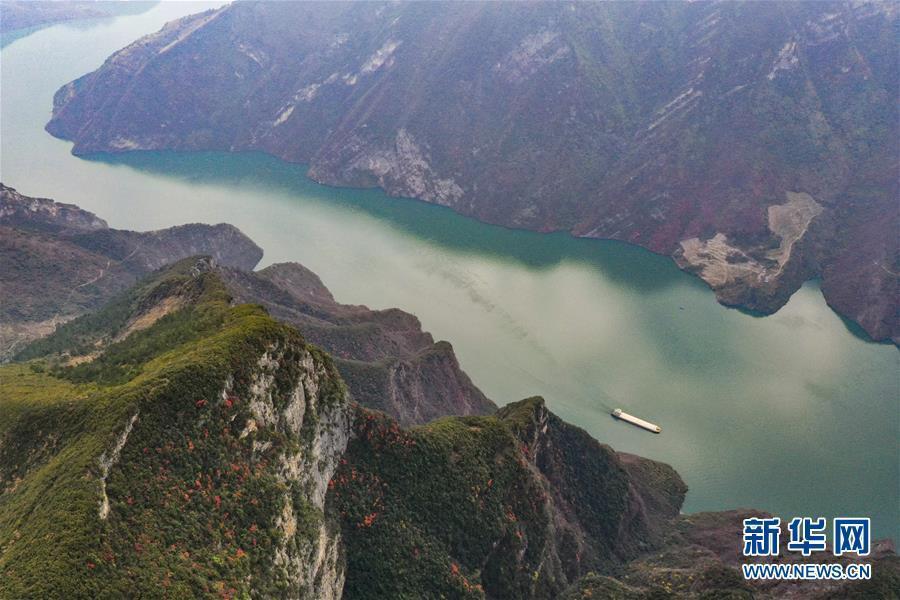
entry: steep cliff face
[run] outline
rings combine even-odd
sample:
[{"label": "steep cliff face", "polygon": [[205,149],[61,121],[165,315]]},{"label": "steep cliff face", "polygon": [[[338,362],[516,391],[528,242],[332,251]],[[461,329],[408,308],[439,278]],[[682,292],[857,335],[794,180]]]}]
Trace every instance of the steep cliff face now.
[{"label": "steep cliff face", "polygon": [[[326,510],[341,522],[347,563],[344,597],[365,599],[416,597],[467,598],[611,598],[625,600],[733,598],[767,600],[784,599],[893,598],[900,583],[900,561],[889,541],[875,542],[871,556],[874,577],[868,581],[746,581],[740,571],[742,518],[769,516],[751,509],[681,516],[679,512],[687,490],[683,481],[668,464],[616,452],[549,412],[539,397],[506,406],[490,417],[450,417],[410,429],[402,429],[392,420],[363,409],[356,412],[353,438],[330,486]],[[821,559],[791,553],[777,557],[776,562],[815,562]],[[829,561],[848,565],[854,558],[829,556]]]},{"label": "steep cliff face", "polygon": [[373,311],[366,307],[338,304],[316,274],[295,263],[275,264],[255,273],[223,268],[220,272],[238,302],[260,303],[276,318],[297,327],[306,339],[330,353],[356,401],[367,407],[383,411],[405,425],[424,423],[444,415],[490,414],[497,408],[473,383],[461,369],[451,345],[446,341],[435,342],[429,333],[422,331],[421,324],[415,316],[396,309]]},{"label": "steep cliff face", "polygon": [[899,119],[893,102],[899,82],[894,37],[899,12],[892,2],[562,3],[284,3],[242,2],[180,20],[112,55],[102,67],[59,90],[48,131],[75,142],[75,153],[145,149],[255,149],[310,166],[309,176],[328,184],[383,187],[388,193],[437,203],[488,222],[543,231],[565,230],[579,236],[622,239],[670,255],[710,284],[723,302],[769,312],[777,310],[806,278],[821,277],[827,301],[880,340],[899,334],[897,276],[899,270],[897,185]]},{"label": "steep cliff face", "polygon": [[90,310],[96,309],[151,271],[183,258],[200,254],[213,256],[220,264],[247,269],[253,268],[262,256],[262,250],[233,226],[192,224],[149,232],[138,232],[110,229],[102,219],[75,206],[23,195],[0,183],[0,291],[4,299],[0,306],[0,361],[8,358],[30,341],[51,333],[56,326]]},{"label": "steep cliff face", "polygon": [[669,466],[638,458],[660,474],[653,486],[663,482],[672,492],[669,506],[643,501],[639,474],[631,473],[616,453],[581,430],[562,422],[545,408],[542,399],[535,398],[505,407],[490,417],[454,417],[402,431],[394,422],[367,411],[358,412],[354,440],[331,485],[330,507],[342,521],[348,561],[346,598],[385,598],[410,596],[425,588],[438,597],[552,598],[589,569],[610,570],[659,543],[661,524],[676,515],[687,488]]},{"label": "steep cliff face", "polygon": [[[193,303],[160,317],[144,328],[131,328],[123,338],[96,346],[100,350],[77,363],[54,357],[38,366],[14,365],[2,367],[0,438],[0,562],[3,572],[0,595],[7,597],[117,598],[125,596],[339,598],[343,587],[344,569],[339,527],[323,515],[327,485],[345,449],[350,431],[348,394],[329,358],[305,344],[296,331],[278,324],[257,307],[229,307],[227,295],[207,262],[181,263],[154,282],[156,300],[193,298]],[[75,339],[60,333],[57,342],[63,348]]]}]

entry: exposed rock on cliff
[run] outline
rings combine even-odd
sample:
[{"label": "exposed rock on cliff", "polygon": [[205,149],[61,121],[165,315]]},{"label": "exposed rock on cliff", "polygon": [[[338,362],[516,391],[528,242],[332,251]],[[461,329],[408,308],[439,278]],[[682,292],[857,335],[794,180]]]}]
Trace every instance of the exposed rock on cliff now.
[{"label": "exposed rock on cliff", "polygon": [[[67,367],[53,360],[40,369],[18,364],[4,367],[0,382],[4,417],[0,426],[0,562],[3,572],[0,593],[3,597],[228,597],[339,598],[345,574],[338,525],[324,516],[325,492],[349,438],[349,399],[331,360],[305,344],[296,331],[275,322],[257,307],[230,307],[223,287],[206,262],[182,262],[153,282],[156,294],[192,297],[194,302],[106,347],[89,361]],[[76,340],[64,331],[56,335],[60,347]]]},{"label": "exposed rock on cliff", "polygon": [[[726,235],[720,232],[705,241],[696,237],[681,241],[681,247],[675,254],[676,262],[686,270],[693,271],[714,289],[721,303],[738,305],[763,312],[768,312],[783,305],[789,299],[790,291],[803,282],[803,275],[799,268],[803,261],[797,258],[802,241],[813,220],[824,210],[809,194],[788,192],[786,204],[768,207],[768,226],[773,239],[761,244],[744,249],[731,245]],[[788,287],[784,286],[786,281],[794,282]]]},{"label": "exposed rock on cliff", "polygon": [[[899,12],[893,2],[569,3],[319,3],[239,2],[177,21],[112,55],[100,69],[64,86],[57,94],[49,132],[74,141],[76,153],[141,149],[262,150],[291,161],[309,164],[311,177],[327,184],[382,187],[390,194],[432,201],[488,222],[543,231],[565,230],[579,236],[622,239],[677,258],[709,281],[723,302],[769,312],[778,309],[805,279],[820,277],[827,301],[878,340],[900,335],[898,170],[900,126],[894,100],[900,83],[895,38]],[[805,232],[788,248],[772,217],[789,194],[806,194],[818,208],[806,213]]]},{"label": "exposed rock on cliff", "polygon": [[444,415],[491,414],[496,408],[461,370],[451,345],[444,341],[435,343],[431,335],[423,331],[417,317],[396,309],[374,311],[364,307],[338,304],[316,274],[295,263],[273,265],[255,273],[223,268],[221,274],[238,302],[260,303],[276,318],[297,327],[308,340],[329,352],[357,402],[391,415],[405,425],[423,423]]}]

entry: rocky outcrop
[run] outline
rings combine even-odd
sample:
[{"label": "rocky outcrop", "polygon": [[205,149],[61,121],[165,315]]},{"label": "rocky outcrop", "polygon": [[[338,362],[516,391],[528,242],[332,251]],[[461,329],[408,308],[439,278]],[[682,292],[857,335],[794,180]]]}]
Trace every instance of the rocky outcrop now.
[{"label": "rocky outcrop", "polygon": [[258,303],[277,319],[297,327],[308,340],[330,353],[356,401],[365,406],[385,412],[404,425],[419,424],[447,415],[490,414],[497,408],[474,384],[460,367],[451,344],[445,341],[435,342],[429,333],[422,331],[421,324],[415,316],[396,309],[375,311],[366,307],[339,304],[315,274],[297,263],[283,263],[270,266],[258,272],[222,269],[221,273],[236,301]]},{"label": "rocky outcrop", "polygon": [[787,192],[787,203],[768,207],[768,227],[773,239],[766,243],[743,249],[729,243],[728,237],[720,231],[706,241],[696,237],[682,241],[674,256],[676,261],[683,269],[694,272],[714,290],[719,301],[727,305],[740,306],[766,313],[773,312],[785,304],[790,296],[790,290],[795,289],[805,278],[801,269],[804,261],[798,257],[803,239],[812,223],[824,210],[809,194]]},{"label": "rocky outcrop", "polygon": [[395,196],[416,198],[444,206],[455,206],[465,195],[465,190],[452,178],[442,178],[435,170],[427,153],[406,129],[400,128],[389,147],[374,147],[363,138],[354,136],[333,155],[309,169],[309,177],[318,180],[346,184],[370,185],[374,184]]},{"label": "rocky outcrop", "polygon": [[30,341],[52,332],[56,326],[90,310],[96,309],[152,271],[183,258],[196,255],[211,255],[219,264],[246,269],[252,269],[262,257],[262,250],[233,226],[224,224],[216,225],[191,224],[150,232],[138,232],[110,229],[102,219],[75,206],[23,195],[0,183],[0,292],[5,300],[0,304],[0,361],[10,357]]},{"label": "rocky outcrop", "polygon": [[110,469],[118,462],[122,450],[130,434],[139,415],[137,411],[127,422],[122,432],[118,438],[114,446],[99,457],[98,462],[100,469],[100,477],[101,499],[99,503],[98,517],[103,520],[108,518],[110,509],[110,505],[106,487],[106,481],[109,475]]},{"label": "rocky outcrop", "polygon": [[[895,4],[874,2],[792,3],[519,3],[512,7],[486,3],[362,3],[354,5],[241,2],[178,21],[114,54],[101,68],[63,87],[57,94],[49,132],[75,142],[74,153],[144,149],[261,150],[309,166],[310,177],[331,185],[382,186],[389,194],[419,198],[492,223],[543,231],[564,230],[579,236],[624,240],[669,255],[710,281],[722,302],[770,313],[780,307],[807,278],[820,278],[828,302],[878,340],[898,335],[900,323],[896,289],[900,260],[897,166],[898,115],[893,105],[900,70],[891,40],[900,14]],[[780,266],[767,255],[785,240],[770,225],[770,207],[783,206],[788,193],[807,194],[821,209]]]},{"label": "rocky outcrop", "polygon": [[[349,400],[346,395],[337,399],[324,397],[319,387],[334,386],[334,372],[306,350],[297,355],[295,349],[273,348],[258,358],[256,372],[251,376],[248,399],[250,414],[239,437],[251,445],[254,460],[273,464],[277,478],[286,488],[281,497],[282,510],[274,519],[281,538],[276,547],[272,562],[277,578],[288,591],[284,598],[340,598],[344,580],[344,568],[339,529],[332,520],[320,519],[308,524],[310,507],[323,513],[327,486],[347,445],[350,434]],[[280,369],[296,371],[297,379],[285,395],[284,385],[276,385]],[[267,433],[273,431],[299,443],[276,450]],[[234,380],[229,379],[223,389],[222,398],[225,403],[234,397]]]}]

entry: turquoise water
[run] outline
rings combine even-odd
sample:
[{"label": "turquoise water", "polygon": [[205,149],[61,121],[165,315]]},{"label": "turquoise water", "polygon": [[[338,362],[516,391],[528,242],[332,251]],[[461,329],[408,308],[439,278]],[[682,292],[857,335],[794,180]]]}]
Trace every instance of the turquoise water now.
[{"label": "turquoise water", "polygon": [[[752,506],[788,516],[872,515],[876,537],[900,537],[900,355],[894,347],[867,342],[827,307],[815,282],[806,284],[778,314],[762,319],[720,306],[703,283],[679,271],[670,260],[627,245],[516,231],[485,225],[419,202],[389,198],[377,191],[326,188],[304,178],[304,169],[259,154],[187,153],[141,153],[80,159],[70,155],[70,145],[44,133],[53,94],[60,85],[99,66],[108,54],[175,17],[210,5],[162,3],[142,14],[45,28],[4,45],[0,55],[0,178],[24,193],[50,197],[95,211],[115,227],[145,230],[194,221],[235,223],[265,249],[264,264],[289,260],[301,262],[318,273],[340,301],[379,308],[397,306],[418,315],[426,329],[453,343],[465,371],[499,404],[539,393],[554,411],[615,448],[662,460],[676,467],[690,487],[685,512]],[[607,406],[619,406],[664,427],[656,437],[610,419]]]}]

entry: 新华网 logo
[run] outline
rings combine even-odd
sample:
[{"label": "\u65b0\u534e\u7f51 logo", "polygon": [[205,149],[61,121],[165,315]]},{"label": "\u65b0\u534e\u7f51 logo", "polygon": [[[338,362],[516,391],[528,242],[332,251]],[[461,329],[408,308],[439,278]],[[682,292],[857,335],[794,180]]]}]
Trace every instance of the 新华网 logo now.
[{"label": "\u65b0\u534e\u7f51 logo", "polygon": [[[741,565],[746,579],[870,579],[872,565],[859,563],[841,564],[816,564],[805,562],[789,563],[749,563]],[[831,553],[836,557],[851,555],[858,557],[868,556],[871,551],[871,530],[870,517],[840,517],[833,519]],[[779,557],[781,549],[781,519],[777,517],[755,517],[743,520],[743,556],[748,557]],[[827,518],[794,517],[787,524],[787,551],[808,557],[828,550]]]}]

